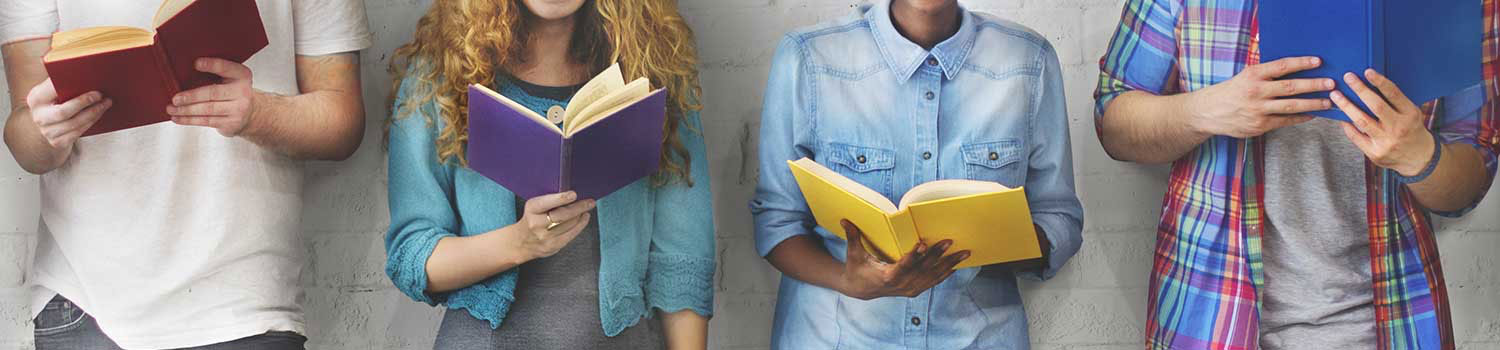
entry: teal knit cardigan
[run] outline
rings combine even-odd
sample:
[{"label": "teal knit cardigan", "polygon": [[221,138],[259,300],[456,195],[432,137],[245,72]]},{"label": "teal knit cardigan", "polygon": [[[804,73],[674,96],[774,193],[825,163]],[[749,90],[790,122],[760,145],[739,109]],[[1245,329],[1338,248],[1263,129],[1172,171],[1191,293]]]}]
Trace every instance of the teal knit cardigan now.
[{"label": "teal knit cardigan", "polygon": [[[599,305],[604,334],[613,336],[651,314],[651,309],[673,312],[687,309],[709,317],[713,307],[713,277],[715,270],[715,246],[707,161],[698,112],[689,112],[678,134],[690,153],[692,186],[678,180],[663,186],[654,186],[645,178],[597,201],[600,231]],[[498,328],[513,301],[518,272],[514,268],[467,287],[443,294],[425,293],[428,277],[424,267],[437,242],[443,237],[478,235],[516,222],[515,194],[453,160],[439,162],[434,144],[443,123],[431,101],[402,115],[391,114],[398,117],[390,127],[388,142],[388,178],[390,225],[385,237],[387,275],[397,288],[413,299],[431,305],[444,304],[451,309],[462,309]],[[539,113],[552,106],[568,103],[529,95],[512,84],[497,82],[500,93]],[[401,83],[396,100],[401,102],[415,91],[411,77]]]}]

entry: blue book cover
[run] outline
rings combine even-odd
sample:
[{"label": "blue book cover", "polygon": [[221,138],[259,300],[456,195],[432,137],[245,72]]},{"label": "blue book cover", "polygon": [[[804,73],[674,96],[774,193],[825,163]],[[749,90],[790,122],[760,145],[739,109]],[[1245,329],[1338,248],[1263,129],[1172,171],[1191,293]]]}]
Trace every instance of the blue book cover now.
[{"label": "blue book cover", "polygon": [[[1365,68],[1372,68],[1389,77],[1418,105],[1481,84],[1482,2],[1475,0],[1260,0],[1258,10],[1261,62],[1268,62],[1285,57],[1318,56],[1324,61],[1319,68],[1290,75],[1284,78],[1333,77],[1342,93],[1356,100],[1365,111],[1370,111],[1342,79],[1343,73],[1352,72],[1362,77]],[[1311,113],[1317,116],[1349,122],[1344,112],[1335,109]],[[1327,98],[1326,93],[1302,95],[1297,98]]]}]

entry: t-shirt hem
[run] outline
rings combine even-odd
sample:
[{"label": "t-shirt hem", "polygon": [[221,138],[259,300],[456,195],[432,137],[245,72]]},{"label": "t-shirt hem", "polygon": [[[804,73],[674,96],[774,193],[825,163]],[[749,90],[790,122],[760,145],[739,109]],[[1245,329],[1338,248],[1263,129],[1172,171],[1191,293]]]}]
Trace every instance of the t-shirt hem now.
[{"label": "t-shirt hem", "polygon": [[50,37],[51,34],[58,29],[58,20],[55,12],[46,14],[48,16],[39,16],[27,19],[18,20],[4,25],[0,25],[0,44],[6,44],[45,37]]},{"label": "t-shirt hem", "polygon": [[131,335],[106,335],[122,348],[130,350],[141,349],[163,349],[186,348],[217,344],[276,331],[288,331],[306,335],[304,322],[286,319],[282,317],[275,317],[248,322],[238,322],[231,326],[208,328],[166,330],[159,335],[153,334]]}]

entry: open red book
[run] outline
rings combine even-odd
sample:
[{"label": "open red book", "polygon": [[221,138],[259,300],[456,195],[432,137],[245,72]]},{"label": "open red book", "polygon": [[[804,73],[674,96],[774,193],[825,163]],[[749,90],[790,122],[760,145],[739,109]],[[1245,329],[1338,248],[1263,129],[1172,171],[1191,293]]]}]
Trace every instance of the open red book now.
[{"label": "open red book", "polygon": [[200,57],[214,57],[242,63],[266,46],[268,42],[255,0],[166,0],[154,15],[155,32],[139,28],[120,26],[92,27],[53,33],[50,50],[43,58],[44,66],[57,90],[59,103],[97,89],[114,104],[83,136],[87,136],[157,123],[170,120],[165,110],[176,93],[218,82],[218,76],[197,71],[193,64]]}]

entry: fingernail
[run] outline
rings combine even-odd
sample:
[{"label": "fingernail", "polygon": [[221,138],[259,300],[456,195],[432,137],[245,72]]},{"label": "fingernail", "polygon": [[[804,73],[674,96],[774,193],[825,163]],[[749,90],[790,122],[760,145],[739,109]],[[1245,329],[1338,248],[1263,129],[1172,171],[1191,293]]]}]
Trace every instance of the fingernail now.
[{"label": "fingernail", "polygon": [[1323,79],[1323,88],[1327,89],[1331,89],[1335,87],[1335,83],[1333,79]]},{"label": "fingernail", "polygon": [[1356,78],[1357,80],[1357,76],[1355,73],[1351,72],[1346,72],[1343,76],[1343,77],[1346,81],[1353,82]]},{"label": "fingernail", "polygon": [[1321,59],[1317,57],[1313,57],[1308,61],[1312,64],[1316,65],[1320,64],[1321,60]]}]

